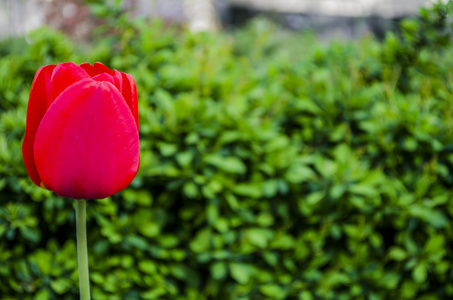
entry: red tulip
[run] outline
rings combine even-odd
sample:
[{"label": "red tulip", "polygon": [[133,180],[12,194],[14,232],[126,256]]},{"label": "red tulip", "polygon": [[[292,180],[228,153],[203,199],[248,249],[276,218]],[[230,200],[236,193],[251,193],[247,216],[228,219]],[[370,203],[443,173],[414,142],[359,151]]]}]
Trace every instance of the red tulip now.
[{"label": "red tulip", "polygon": [[28,105],[26,130],[22,149],[25,165],[30,177],[35,184],[53,191],[63,197],[69,197],[77,199],[101,199],[112,195],[124,189],[133,179],[138,171],[139,163],[138,109],[135,81],[131,75],[113,70],[100,63],[92,65],[85,63],[79,65],[70,62],[44,66],[36,72],[32,86]]}]

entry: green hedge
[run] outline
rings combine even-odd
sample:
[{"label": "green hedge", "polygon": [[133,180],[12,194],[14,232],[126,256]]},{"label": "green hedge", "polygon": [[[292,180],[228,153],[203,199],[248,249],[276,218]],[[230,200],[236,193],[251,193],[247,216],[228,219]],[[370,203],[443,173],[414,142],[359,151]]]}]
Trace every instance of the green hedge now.
[{"label": "green hedge", "polygon": [[389,33],[382,42],[369,37],[354,42],[321,44],[311,35],[282,32],[265,20],[257,20],[244,29],[232,34],[192,34],[160,23],[122,20],[109,37],[96,39],[91,47],[78,48],[60,34],[47,29],[37,30],[26,39],[0,42],[0,292],[1,299],[78,299],[78,280],[75,235],[74,203],[35,186],[27,176],[21,154],[29,89],[36,69],[45,63],[97,61],[135,76],[138,88],[140,112],[141,162],[139,174],[125,191],[110,198],[88,202],[89,253],[93,299],[220,299],[254,300],[275,299],[311,300],[320,299],[448,299],[453,297],[453,191],[453,55],[451,14],[448,5],[439,5],[421,11],[419,18],[403,21],[397,33]]}]

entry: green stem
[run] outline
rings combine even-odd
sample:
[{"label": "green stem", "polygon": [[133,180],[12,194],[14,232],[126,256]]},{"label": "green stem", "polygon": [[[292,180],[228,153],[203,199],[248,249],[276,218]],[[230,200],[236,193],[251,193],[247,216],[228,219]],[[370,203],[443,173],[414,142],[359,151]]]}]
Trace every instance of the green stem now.
[{"label": "green stem", "polygon": [[90,300],[89,272],[88,263],[87,243],[86,224],[86,200],[75,200],[76,204],[76,214],[77,236],[77,244],[78,260],[79,276],[80,296],[80,300]]}]

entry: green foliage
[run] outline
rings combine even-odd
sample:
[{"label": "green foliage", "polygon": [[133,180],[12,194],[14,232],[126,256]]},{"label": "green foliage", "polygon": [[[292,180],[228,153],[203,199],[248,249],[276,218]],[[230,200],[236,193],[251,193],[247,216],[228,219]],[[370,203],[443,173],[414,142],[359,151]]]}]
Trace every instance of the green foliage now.
[{"label": "green foliage", "polygon": [[36,187],[28,177],[22,161],[21,148],[29,89],[36,69],[46,63],[97,61],[133,75],[137,83],[139,96],[141,163],[139,174],[126,190],[109,198],[88,202],[88,242],[93,299],[263,299],[313,300],[318,299],[448,299],[453,297],[453,206],[452,202],[453,138],[452,100],[453,56],[450,7],[440,4],[421,12],[420,18],[403,22],[399,34],[389,33],[383,43],[367,37],[354,43],[322,45],[308,35],[280,34],[275,26],[259,20],[235,34],[193,34],[164,26],[162,22],[126,21],[115,29],[115,36],[97,40],[96,45],[86,52],[79,50],[59,33],[44,29],[35,32],[22,51],[3,51],[0,60],[0,294],[3,299],[77,299],[78,287],[74,208],[73,202]]}]

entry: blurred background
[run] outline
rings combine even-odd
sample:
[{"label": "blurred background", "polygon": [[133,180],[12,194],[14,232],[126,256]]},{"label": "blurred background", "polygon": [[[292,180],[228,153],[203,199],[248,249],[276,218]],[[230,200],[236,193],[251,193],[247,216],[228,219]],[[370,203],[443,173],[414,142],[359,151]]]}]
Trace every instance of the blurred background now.
[{"label": "blurred background", "polygon": [[23,35],[32,30],[44,25],[49,25],[55,29],[62,30],[74,38],[80,40],[86,39],[96,23],[90,13],[87,5],[102,6],[118,6],[131,17],[161,18],[170,23],[174,23],[186,26],[195,31],[209,31],[234,28],[243,25],[252,18],[258,16],[266,16],[289,29],[298,30],[310,29],[320,33],[321,37],[326,38],[334,37],[341,38],[348,38],[360,36],[370,32],[382,36],[385,31],[391,28],[393,23],[406,17],[415,15],[420,7],[430,5],[434,1],[422,0],[403,0],[399,1],[385,0],[321,0],[317,1],[301,0],[276,1],[270,0],[141,0],[105,1],[101,2],[77,0],[0,0],[0,37]]}]

